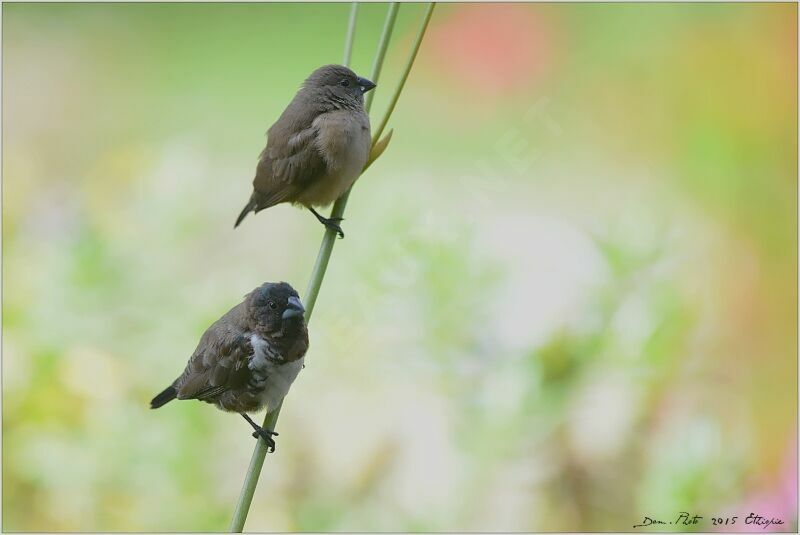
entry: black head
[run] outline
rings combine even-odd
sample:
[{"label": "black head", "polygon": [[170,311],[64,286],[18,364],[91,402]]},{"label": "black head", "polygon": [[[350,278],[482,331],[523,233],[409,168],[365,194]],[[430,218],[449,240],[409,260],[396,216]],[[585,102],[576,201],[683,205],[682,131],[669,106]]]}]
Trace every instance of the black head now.
[{"label": "black head", "polygon": [[264,335],[289,334],[300,331],[305,328],[304,315],[305,311],[297,292],[287,283],[282,282],[278,283],[265,283],[251,292],[246,299],[249,318],[254,328]]},{"label": "black head", "polygon": [[304,87],[310,89],[321,89],[328,93],[340,98],[349,99],[353,99],[363,102],[363,94],[377,86],[373,82],[357,75],[350,69],[341,65],[326,65],[315,70],[308,78],[305,82]]}]

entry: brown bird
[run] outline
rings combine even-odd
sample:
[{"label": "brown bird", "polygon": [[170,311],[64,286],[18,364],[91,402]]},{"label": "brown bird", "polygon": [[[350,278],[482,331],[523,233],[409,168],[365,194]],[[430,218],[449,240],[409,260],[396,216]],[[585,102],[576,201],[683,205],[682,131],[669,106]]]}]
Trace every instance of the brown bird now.
[{"label": "brown bird", "polygon": [[271,410],[284,398],[303,365],[304,357],[309,345],[308,334],[304,319],[304,309],[296,291],[287,282],[265,283],[245,296],[245,300],[234,307],[206,330],[181,376],[151,401],[151,408],[158,408],[174,399],[195,399],[214,404],[222,410],[240,413],[255,430],[253,437],[263,437],[272,452],[276,445],[271,435],[278,435],[256,424],[246,413],[258,411],[266,407]]},{"label": "brown bird", "polygon": [[361,173],[368,159],[371,144],[369,118],[364,109],[364,93],[376,87],[374,83],[358,76],[349,68],[339,65],[326,65],[315,70],[308,78],[279,118],[267,132],[268,142],[260,155],[253,184],[254,190],[250,199],[236,220],[236,228],[250,211],[257,212],[280,203],[288,202],[308,208],[320,222],[344,237],[338,218],[324,218],[313,208],[329,205],[350,187]]}]

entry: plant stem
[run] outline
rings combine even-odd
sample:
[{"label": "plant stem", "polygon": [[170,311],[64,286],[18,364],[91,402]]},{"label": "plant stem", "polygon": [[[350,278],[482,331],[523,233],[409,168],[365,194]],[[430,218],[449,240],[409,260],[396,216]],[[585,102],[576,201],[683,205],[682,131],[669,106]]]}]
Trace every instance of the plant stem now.
[{"label": "plant stem", "polygon": [[[241,532],[249,510],[267,451],[266,443],[259,439],[256,444],[230,527],[230,532]],[[337,236],[336,231],[326,228],[305,296],[304,301],[306,323],[310,320]],[[389,7],[373,65],[370,80],[377,83],[394,26],[399,8],[399,3],[393,2]],[[415,58],[432,13],[434,3],[430,3],[425,19],[399,85],[394,94],[390,106],[382,120],[380,130],[387,124]],[[358,3],[354,2],[351,8],[344,54],[344,65],[349,64],[354,36]],[[352,186],[335,202],[330,217],[342,217]],[[276,407],[268,412],[263,423],[264,428],[274,430],[283,402],[281,401]],[[365,103],[365,111],[369,111],[375,90],[368,94]],[[373,140],[373,147],[377,141],[377,135]]]},{"label": "plant stem", "polygon": [[347,34],[346,35],[343,62],[343,66],[349,66],[350,64],[354,39],[356,23],[358,7],[358,2],[352,2],[349,18]]},{"label": "plant stem", "polygon": [[[392,34],[399,9],[399,2],[392,2],[389,7],[376,54],[372,67],[370,79],[373,83],[378,84],[380,72],[383,64],[384,58],[388,48],[388,44]],[[373,90],[367,94],[365,101],[365,109],[368,114],[376,91]]]},{"label": "plant stem", "polygon": [[381,135],[387,124],[407,80],[425,34],[435,6],[435,2],[429,2],[425,17],[419,31],[411,53],[406,64],[399,83],[396,88],[383,119],[373,134],[372,141],[373,147],[379,140]]}]

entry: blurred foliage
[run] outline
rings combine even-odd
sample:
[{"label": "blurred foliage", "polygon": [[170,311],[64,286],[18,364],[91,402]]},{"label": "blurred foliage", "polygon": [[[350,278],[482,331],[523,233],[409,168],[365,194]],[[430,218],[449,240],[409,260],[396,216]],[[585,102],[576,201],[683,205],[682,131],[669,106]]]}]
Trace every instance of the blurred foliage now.
[{"label": "blurred foliage", "polygon": [[[308,362],[283,408],[278,452],[267,461],[247,527],[257,531],[627,530],[645,515],[671,520],[677,512],[777,516],[797,530],[796,402],[797,284],[797,5],[788,4],[447,4],[439,6],[393,121],[393,145],[358,183],[315,313]],[[313,67],[339,61],[348,9],[342,4],[6,4],[4,13],[3,306],[3,529],[9,530],[82,531],[221,530],[227,526],[253,444],[244,423],[200,403],[178,403],[152,413],[146,402],[178,374],[206,326],[264,280],[286,280],[303,290],[321,233],[316,220],[288,206],[268,210],[233,232],[232,222],[246,199],[263,134]],[[396,79],[424,7],[403,5],[382,79],[387,88]],[[360,10],[353,67],[366,73],[386,6],[370,4]],[[378,88],[374,110],[379,116],[390,95]]]}]

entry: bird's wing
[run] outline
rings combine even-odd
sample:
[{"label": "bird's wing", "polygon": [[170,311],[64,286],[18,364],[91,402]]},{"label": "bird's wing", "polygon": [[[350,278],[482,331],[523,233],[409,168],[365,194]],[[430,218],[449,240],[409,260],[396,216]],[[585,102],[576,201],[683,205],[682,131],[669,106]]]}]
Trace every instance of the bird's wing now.
[{"label": "bird's wing", "polygon": [[305,122],[298,127],[287,128],[280,119],[268,132],[268,142],[260,156],[254,180],[254,197],[257,202],[256,211],[281,203],[294,200],[305,184],[312,182],[327,171],[326,163],[317,146],[318,129],[313,120]]},{"label": "bird's wing", "polygon": [[178,399],[196,399],[212,401],[226,391],[244,387],[249,377],[248,360],[253,355],[253,348],[248,337],[241,332],[229,326],[220,326],[218,321],[203,336],[199,345],[189,362],[184,373],[177,382]]}]

